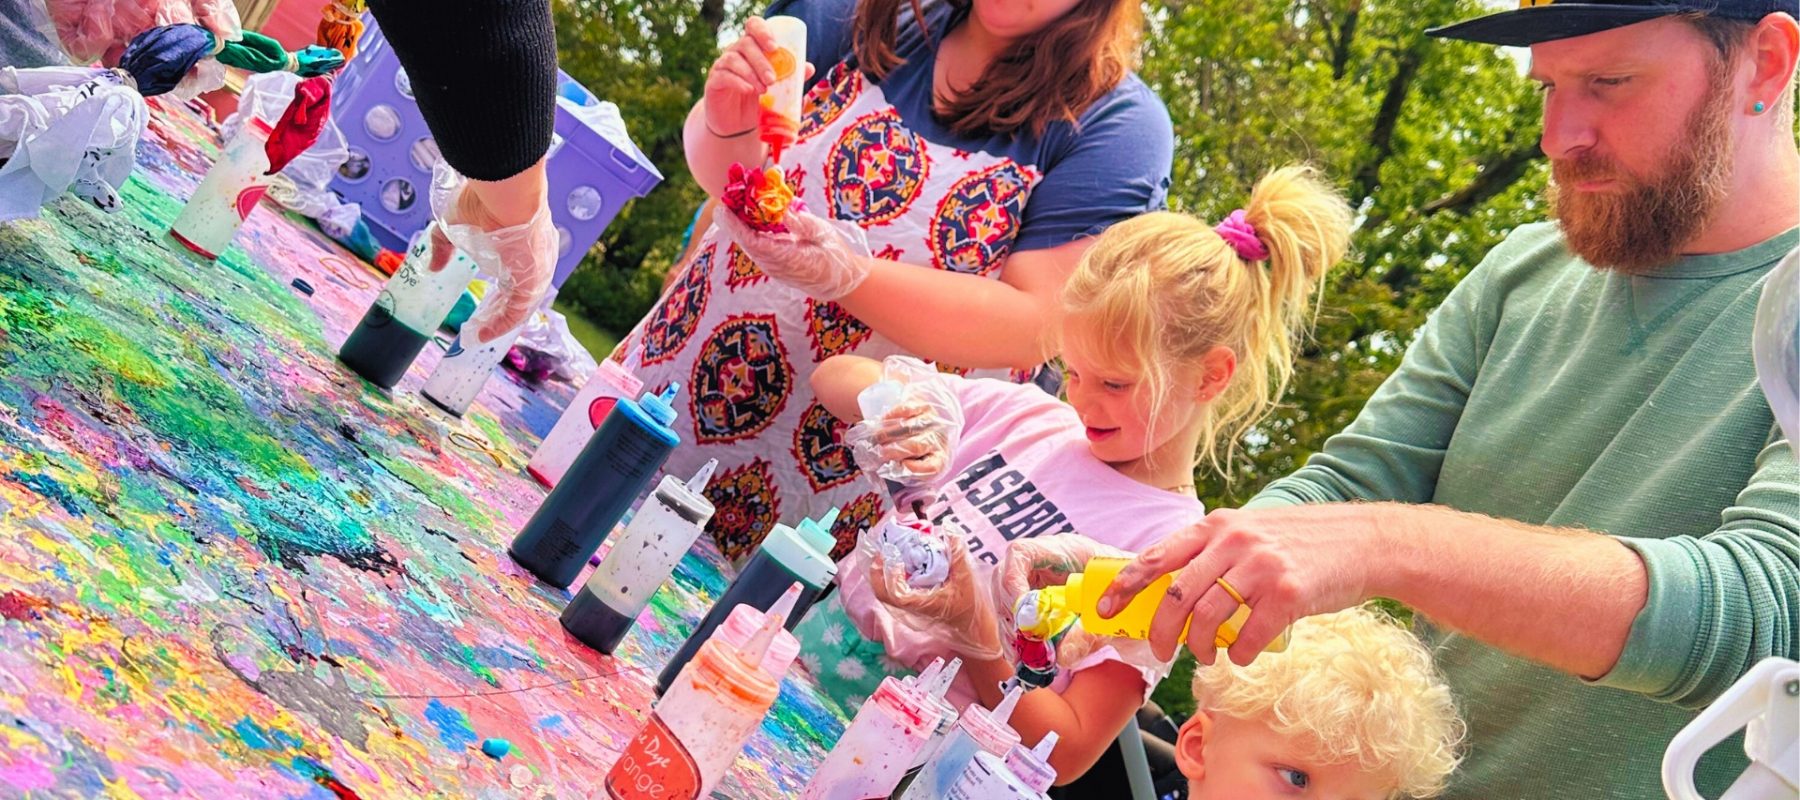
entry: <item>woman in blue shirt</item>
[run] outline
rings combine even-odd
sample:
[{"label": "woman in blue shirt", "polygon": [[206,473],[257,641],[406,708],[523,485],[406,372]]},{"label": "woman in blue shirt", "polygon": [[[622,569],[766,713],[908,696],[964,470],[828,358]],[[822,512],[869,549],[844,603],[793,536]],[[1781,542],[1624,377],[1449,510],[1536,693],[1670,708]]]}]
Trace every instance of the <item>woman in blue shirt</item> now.
[{"label": "woman in blue shirt", "polygon": [[[1116,222],[1163,205],[1174,139],[1165,107],[1131,71],[1143,21],[1132,0],[1050,0],[1026,5],[986,0],[779,0],[768,11],[805,20],[813,81],[804,103],[798,142],[781,154],[786,177],[812,213],[857,225],[868,239],[869,255],[855,259],[856,284],[821,298],[793,275],[798,264],[758,264],[714,228],[707,228],[661,300],[614,354],[652,387],[683,383],[683,443],[666,468],[681,475],[716,457],[721,469],[706,493],[719,508],[710,529],[728,557],[741,558],[776,524],[843,508],[836,528],[841,556],[859,529],[879,517],[887,500],[860,476],[841,438],[844,426],[818,403],[808,384],[813,369],[832,354],[912,354],[951,370],[1027,378],[1053,353],[1058,294],[1090,237]],[[732,164],[763,165],[768,151],[755,135],[760,96],[775,76],[764,54],[775,46],[761,19],[751,19],[743,37],[722,52],[685,127],[689,169],[715,199]]]}]

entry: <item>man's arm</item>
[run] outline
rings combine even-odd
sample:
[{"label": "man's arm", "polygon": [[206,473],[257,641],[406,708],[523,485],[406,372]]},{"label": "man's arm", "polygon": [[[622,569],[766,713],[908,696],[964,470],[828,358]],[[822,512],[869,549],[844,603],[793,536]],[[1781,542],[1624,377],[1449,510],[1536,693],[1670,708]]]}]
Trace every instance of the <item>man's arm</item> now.
[{"label": "man's arm", "polygon": [[1178,572],[1152,628],[1151,641],[1159,655],[1172,653],[1189,609],[1194,615],[1189,645],[1204,662],[1212,661],[1211,631],[1236,609],[1236,601],[1214,582],[1223,576],[1254,610],[1229,657],[1246,664],[1294,618],[1346,608],[1378,595],[1400,600],[1441,625],[1517,655],[1597,682],[1688,707],[1703,707],[1763,657],[1795,658],[1800,625],[1800,472],[1789,444],[1775,437],[1762,452],[1752,479],[1713,532],[1653,540],[1524,524],[1435,506],[1394,503],[1342,503],[1220,511],[1144,552],[1107,593],[1121,601],[1162,573]]},{"label": "man's arm", "polygon": [[1648,574],[1648,601],[1633,625],[1617,664],[1595,683],[1631,691],[1693,709],[1707,705],[1759,661],[1772,655],[1800,660],[1800,473],[1793,446],[1776,431],[1759,455],[1753,475],[1734,503],[1722,511],[1720,527],[1705,536],[1680,536],[1663,539],[1618,539],[1640,556]]}]

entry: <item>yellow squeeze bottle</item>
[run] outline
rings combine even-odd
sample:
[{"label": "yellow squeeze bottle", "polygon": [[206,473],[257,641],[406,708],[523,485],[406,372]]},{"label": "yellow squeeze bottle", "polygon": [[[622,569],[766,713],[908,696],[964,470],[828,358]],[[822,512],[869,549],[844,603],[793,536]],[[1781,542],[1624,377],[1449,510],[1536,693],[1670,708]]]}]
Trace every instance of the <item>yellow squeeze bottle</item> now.
[{"label": "yellow squeeze bottle", "polygon": [[[1144,640],[1149,638],[1152,621],[1173,580],[1173,574],[1165,574],[1134,596],[1126,606],[1110,619],[1102,617],[1097,610],[1098,600],[1131,560],[1122,558],[1095,558],[1088,561],[1083,572],[1069,575],[1064,585],[1045,587],[1037,591],[1035,620],[1029,626],[1021,619],[1021,630],[1030,635],[1044,634],[1045,638],[1067,626],[1070,616],[1075,617],[1085,631],[1095,635]],[[1215,633],[1215,646],[1222,648],[1232,646],[1252,612],[1249,606],[1240,604],[1237,610]],[[1286,650],[1288,635],[1285,630],[1264,649],[1269,652],[1280,652]],[[1180,638],[1187,639],[1188,627],[1185,623]]]}]

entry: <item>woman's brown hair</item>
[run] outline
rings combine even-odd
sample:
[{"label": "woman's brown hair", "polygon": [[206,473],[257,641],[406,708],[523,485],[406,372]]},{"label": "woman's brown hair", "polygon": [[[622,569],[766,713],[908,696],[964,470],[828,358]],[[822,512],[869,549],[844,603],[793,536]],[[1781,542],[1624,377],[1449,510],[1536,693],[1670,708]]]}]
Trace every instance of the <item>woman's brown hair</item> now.
[{"label": "woman's brown hair", "polygon": [[[1139,4],[1133,0],[1080,0],[1072,10],[1016,43],[989,64],[972,86],[954,99],[939,98],[952,131],[963,136],[988,131],[1010,135],[1027,128],[1039,137],[1052,121],[1074,122],[1089,106],[1117,86],[1134,65],[1143,22]],[[910,3],[914,17],[924,31],[922,0],[862,0],[857,4],[853,42],[860,69],[879,80],[905,61],[895,53],[895,40],[902,2]],[[964,10],[973,0],[942,0]]]}]

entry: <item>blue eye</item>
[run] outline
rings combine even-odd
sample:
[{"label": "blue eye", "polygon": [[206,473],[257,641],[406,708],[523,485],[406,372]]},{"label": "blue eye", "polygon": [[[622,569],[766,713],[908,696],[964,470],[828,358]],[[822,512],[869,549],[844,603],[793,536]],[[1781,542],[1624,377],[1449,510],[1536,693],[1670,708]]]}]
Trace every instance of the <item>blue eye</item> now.
[{"label": "blue eye", "polygon": [[1285,782],[1294,787],[1303,789],[1307,787],[1310,781],[1307,773],[1296,769],[1282,767],[1277,769],[1278,773]]}]

